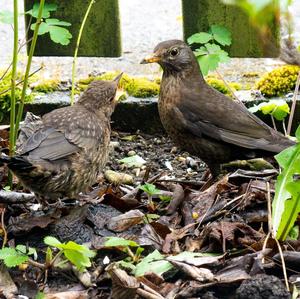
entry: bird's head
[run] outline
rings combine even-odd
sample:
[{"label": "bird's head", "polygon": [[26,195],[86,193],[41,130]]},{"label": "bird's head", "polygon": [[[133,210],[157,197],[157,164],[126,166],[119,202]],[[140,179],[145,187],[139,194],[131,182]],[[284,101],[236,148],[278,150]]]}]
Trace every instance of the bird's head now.
[{"label": "bird's head", "polygon": [[170,72],[174,73],[192,69],[196,66],[198,68],[197,62],[193,52],[187,44],[180,40],[170,40],[159,43],[154,49],[154,53],[150,55],[145,57],[141,62],[141,64],[153,63],[155,62],[161,65],[164,71]]},{"label": "bird's head", "polygon": [[79,100],[78,99],[78,104],[86,107],[86,108],[95,112],[100,110],[102,112],[108,117],[110,117],[115,107],[116,103],[118,99],[119,91],[118,86],[119,88],[119,83],[122,76],[121,72],[116,78],[111,81],[105,81],[99,80],[91,82],[88,87],[81,96]]}]

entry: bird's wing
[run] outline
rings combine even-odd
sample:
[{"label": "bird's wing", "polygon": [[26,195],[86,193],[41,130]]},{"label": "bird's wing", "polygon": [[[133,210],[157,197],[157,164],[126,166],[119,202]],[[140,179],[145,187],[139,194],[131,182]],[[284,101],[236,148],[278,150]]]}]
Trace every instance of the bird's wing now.
[{"label": "bird's wing", "polygon": [[196,136],[200,136],[204,135],[210,138],[250,149],[260,149],[273,152],[278,152],[294,143],[275,131],[250,112],[242,105],[235,102],[212,88],[205,86],[202,90],[194,89],[188,92],[183,89],[181,94],[183,97],[182,101],[174,108],[174,113],[181,122],[184,127]]},{"label": "bird's wing", "polygon": [[46,160],[53,161],[64,158],[78,151],[80,148],[74,144],[70,143],[66,138],[62,132],[60,132],[53,128],[49,127],[44,127],[34,133],[27,141],[22,150],[21,155],[28,154],[32,160],[38,160],[42,159]]},{"label": "bird's wing", "polygon": [[65,107],[46,114],[43,118],[43,127],[38,130],[26,141],[25,145],[23,145],[21,154],[29,154],[31,159],[36,160],[42,159],[52,161],[63,159],[83,149],[89,150],[102,140],[103,131],[100,126],[96,118],[85,111],[85,109],[70,109],[71,107]]}]

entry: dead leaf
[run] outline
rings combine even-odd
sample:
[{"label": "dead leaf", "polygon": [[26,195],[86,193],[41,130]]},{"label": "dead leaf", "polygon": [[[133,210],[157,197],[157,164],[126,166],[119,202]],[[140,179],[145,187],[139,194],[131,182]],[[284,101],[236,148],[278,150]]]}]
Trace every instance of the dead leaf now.
[{"label": "dead leaf", "polygon": [[9,273],[6,267],[2,264],[0,266],[0,291],[6,298],[10,299],[17,298],[15,297],[18,291],[18,290]]},{"label": "dead leaf", "polygon": [[167,210],[166,214],[169,215],[173,214],[181,204],[183,201],[185,196],[184,191],[181,185],[177,184],[176,184],[173,192],[172,199],[169,204],[167,208]]},{"label": "dead leaf", "polygon": [[88,295],[86,291],[68,291],[64,292],[61,292],[49,294],[45,294],[45,299],[88,299]]},{"label": "dead leaf", "polygon": [[144,215],[141,211],[137,210],[133,210],[121,215],[113,217],[110,219],[107,225],[108,229],[113,231],[116,232],[121,232],[126,230],[133,226],[142,222],[143,220]]}]

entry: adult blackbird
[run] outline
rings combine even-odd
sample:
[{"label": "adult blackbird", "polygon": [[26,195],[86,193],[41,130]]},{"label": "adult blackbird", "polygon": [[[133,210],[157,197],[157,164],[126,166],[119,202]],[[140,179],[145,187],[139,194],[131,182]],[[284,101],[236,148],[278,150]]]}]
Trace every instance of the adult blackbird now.
[{"label": "adult blackbird", "polygon": [[10,170],[16,175],[24,186],[32,191],[39,197],[52,200],[66,197],[71,198],[76,198],[80,192],[85,191],[96,179],[98,172],[102,170],[108,158],[110,137],[110,118],[115,106],[116,93],[121,74],[112,81],[95,81],[91,83],[75,105],[58,109],[56,109],[30,124],[21,133],[23,142],[14,157],[1,156],[0,162],[5,162]]},{"label": "adult blackbird", "polygon": [[252,158],[263,152],[277,153],[295,143],[274,130],[250,112],[241,104],[232,100],[206,84],[196,59],[191,49],[181,40],[169,40],[159,43],[154,50],[154,54],[146,57],[141,63],[159,63],[163,70],[158,106],[161,120],[164,127],[175,143],[185,150],[200,157],[208,166],[214,177],[220,173],[220,164],[237,159]]}]

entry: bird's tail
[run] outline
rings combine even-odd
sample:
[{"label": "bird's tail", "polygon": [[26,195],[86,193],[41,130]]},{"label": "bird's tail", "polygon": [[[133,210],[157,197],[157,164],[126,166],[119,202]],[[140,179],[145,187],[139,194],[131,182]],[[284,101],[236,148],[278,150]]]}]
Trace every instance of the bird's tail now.
[{"label": "bird's tail", "polygon": [[6,164],[10,170],[11,169],[13,171],[28,171],[33,169],[34,167],[31,163],[24,158],[20,156],[9,157],[9,156],[2,154],[0,157],[0,165]]}]

